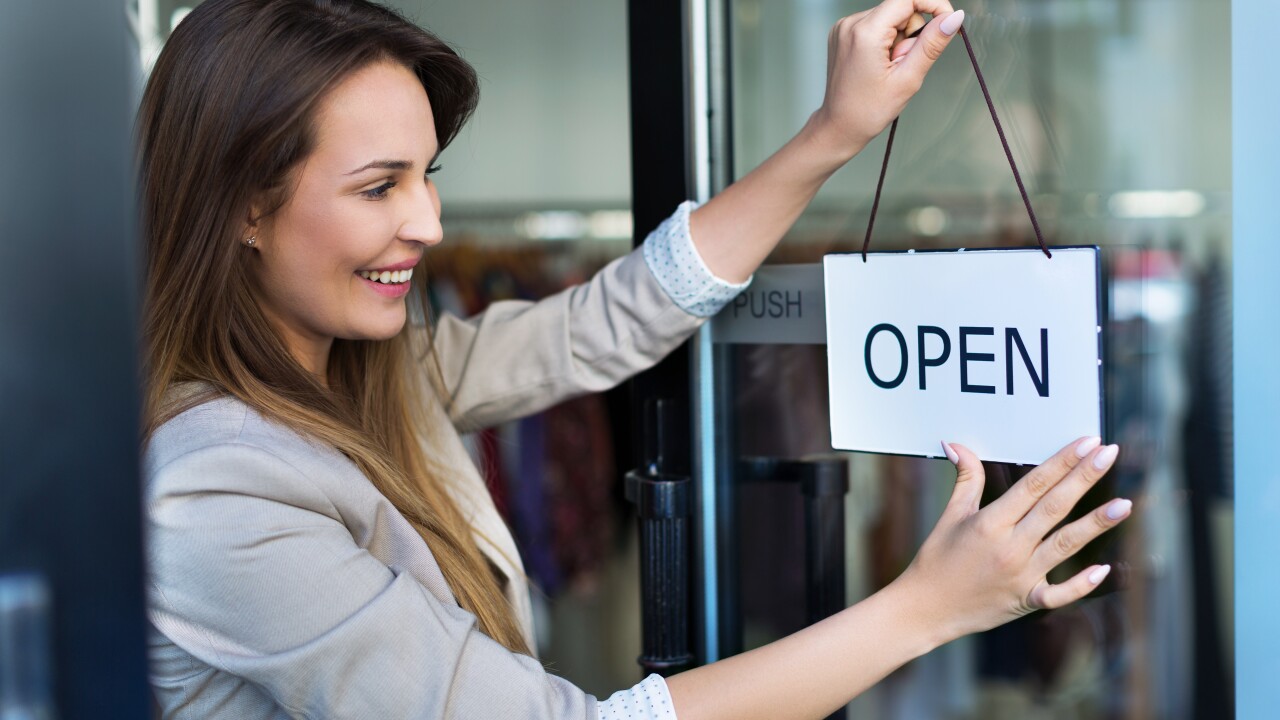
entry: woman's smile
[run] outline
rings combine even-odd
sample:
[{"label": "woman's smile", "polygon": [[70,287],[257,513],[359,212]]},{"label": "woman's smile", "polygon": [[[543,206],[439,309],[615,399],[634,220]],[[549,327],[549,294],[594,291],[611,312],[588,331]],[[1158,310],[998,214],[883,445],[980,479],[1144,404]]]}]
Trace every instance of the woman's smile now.
[{"label": "woman's smile", "polygon": [[422,258],[419,256],[385,266],[355,271],[357,275],[375,292],[386,297],[396,298],[403,297],[410,288],[410,282],[414,268]]},{"label": "woman's smile", "polygon": [[368,287],[377,293],[385,297],[399,298],[407,294],[411,286],[409,282],[413,273],[412,267],[408,269],[400,270],[364,271],[360,271],[356,273]]}]

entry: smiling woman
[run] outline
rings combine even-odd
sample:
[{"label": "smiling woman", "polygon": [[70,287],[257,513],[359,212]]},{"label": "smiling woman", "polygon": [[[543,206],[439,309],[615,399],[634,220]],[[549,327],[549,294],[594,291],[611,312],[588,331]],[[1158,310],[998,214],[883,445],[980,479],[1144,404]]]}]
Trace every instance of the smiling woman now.
[{"label": "smiling woman", "polygon": [[[237,399],[236,408],[323,441],[371,483],[426,544],[459,605],[475,615],[481,630],[513,651],[528,652],[528,640],[460,512],[421,446],[426,375],[405,370],[418,357],[403,330],[407,285],[384,285],[382,271],[420,260],[424,248],[441,240],[438,199],[426,175],[430,162],[456,134],[476,104],[475,73],[442,42],[381,7],[363,3],[231,0],[203,3],[177,27],[156,63],[140,109],[141,191],[148,256],[146,316],[149,460],[164,458],[185,412],[217,397]],[[192,559],[184,545],[192,527],[162,525],[153,536],[153,568],[163,587],[168,556],[186,565]],[[219,610],[241,616],[229,637],[259,630],[233,599]],[[149,488],[156,500],[172,490],[158,472]],[[165,606],[167,617],[188,618],[197,609]],[[379,269],[377,285],[359,273]],[[258,581],[283,581],[264,569]],[[255,588],[236,585],[247,601]],[[260,619],[279,629],[273,616]],[[202,479],[214,487],[216,473]]]},{"label": "smiling woman", "polygon": [[[407,297],[423,299],[423,253],[442,241],[435,163],[476,106],[476,74],[446,44],[383,7],[361,0],[207,0],[182,21],[158,58],[139,113],[143,221],[147,247],[145,451],[152,683],[165,716],[189,718],[299,717],[675,718],[823,717],[896,667],[950,639],[1083,597],[1108,573],[1090,566],[1061,584],[1049,584],[1045,574],[1129,514],[1123,501],[1053,530],[1115,458],[1116,448],[1086,437],[1062,450],[994,505],[979,512],[983,469],[968,449],[942,445],[960,472],[952,501],[911,568],[882,592],[778,643],[664,680],[656,674],[600,703],[532,658],[533,614],[518,551],[458,434],[532,413],[575,395],[606,389],[659,361],[737,294],[822,184],[902,110],[964,18],[942,0],[893,0],[839,21],[831,32],[828,96],[794,141],[701,208],[685,202],[636,249],[583,283],[536,303],[501,301],[468,321],[445,314],[423,327],[408,322]],[[913,44],[890,53],[920,12],[933,14]]]}]

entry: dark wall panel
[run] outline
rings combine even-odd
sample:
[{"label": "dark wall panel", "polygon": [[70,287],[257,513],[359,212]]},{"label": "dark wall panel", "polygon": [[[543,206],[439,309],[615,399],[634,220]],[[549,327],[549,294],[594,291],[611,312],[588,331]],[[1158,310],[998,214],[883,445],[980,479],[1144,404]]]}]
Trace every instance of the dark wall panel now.
[{"label": "dark wall panel", "polygon": [[139,255],[134,226],[131,133],[136,58],[122,0],[15,0],[4,3],[0,20],[0,263],[7,277],[0,284],[0,575],[17,571],[42,572],[52,589],[52,653],[59,718],[145,718],[149,713],[143,646],[143,571],[138,480],[136,314]]}]

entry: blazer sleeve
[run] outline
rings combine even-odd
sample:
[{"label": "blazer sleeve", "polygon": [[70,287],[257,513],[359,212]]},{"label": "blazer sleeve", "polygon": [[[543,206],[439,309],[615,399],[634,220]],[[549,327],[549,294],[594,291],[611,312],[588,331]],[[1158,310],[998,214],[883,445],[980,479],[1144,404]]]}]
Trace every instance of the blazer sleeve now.
[{"label": "blazer sleeve", "polygon": [[607,390],[640,371],[649,368],[687,339],[706,318],[694,315],[677,305],[663,288],[645,260],[643,250],[639,248],[602,268],[591,280],[537,302],[505,301],[495,302],[483,314],[464,320],[448,314],[442,315],[434,330],[434,343],[445,386],[445,402],[454,423],[461,431],[470,431],[531,414],[579,394]]},{"label": "blazer sleeve", "polygon": [[176,644],[205,663],[255,683],[295,718],[422,718],[471,717],[596,719],[596,699],[564,680],[547,673],[537,660],[510,652],[480,631],[473,615],[441,599],[408,574],[387,566],[357,545],[330,501],[291,464],[257,445],[228,443],[196,449],[170,462],[156,473],[148,500],[151,560],[150,611],[153,624]]}]

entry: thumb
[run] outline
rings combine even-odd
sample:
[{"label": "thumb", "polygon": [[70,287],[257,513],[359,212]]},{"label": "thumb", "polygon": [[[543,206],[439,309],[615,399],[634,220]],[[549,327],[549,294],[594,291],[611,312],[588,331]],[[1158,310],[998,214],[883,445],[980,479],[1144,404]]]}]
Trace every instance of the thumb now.
[{"label": "thumb", "polygon": [[946,513],[956,513],[960,518],[978,511],[985,484],[985,473],[981,462],[977,456],[965,446],[954,443],[943,443],[944,452],[957,468],[957,479],[953,494],[947,505]]},{"label": "thumb", "polygon": [[964,10],[960,10],[944,16],[935,17],[921,32],[901,63],[904,67],[908,68],[922,79],[949,44],[959,30],[964,18]]}]

